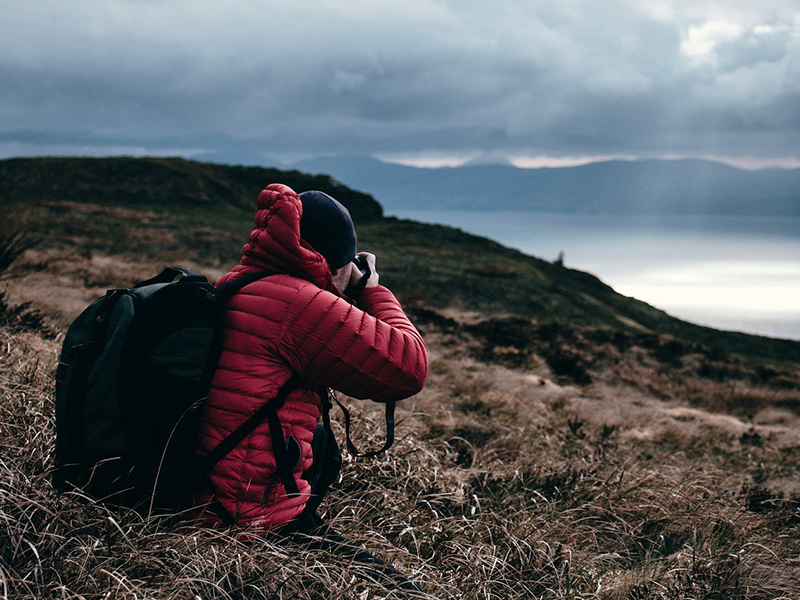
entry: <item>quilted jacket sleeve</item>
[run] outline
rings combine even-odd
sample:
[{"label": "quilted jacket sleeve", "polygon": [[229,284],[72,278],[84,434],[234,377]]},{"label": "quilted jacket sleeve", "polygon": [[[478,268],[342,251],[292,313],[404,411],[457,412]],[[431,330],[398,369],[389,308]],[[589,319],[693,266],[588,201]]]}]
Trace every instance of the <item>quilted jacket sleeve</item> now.
[{"label": "quilted jacket sleeve", "polygon": [[355,398],[369,398],[375,401],[384,402],[402,399],[421,391],[427,375],[428,361],[426,348],[422,337],[404,313],[398,301],[388,289],[382,286],[366,288],[360,292],[358,307],[327,291],[309,285],[301,288],[292,302],[282,328],[280,343],[281,352],[294,371],[309,382],[333,388]]}]

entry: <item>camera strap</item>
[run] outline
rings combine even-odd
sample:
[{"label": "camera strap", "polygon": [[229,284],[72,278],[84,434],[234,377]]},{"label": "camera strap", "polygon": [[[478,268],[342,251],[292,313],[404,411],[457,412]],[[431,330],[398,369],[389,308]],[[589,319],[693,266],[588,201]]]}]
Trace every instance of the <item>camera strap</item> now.
[{"label": "camera strap", "polygon": [[[394,441],[395,417],[395,412],[396,402],[392,401],[385,404],[386,441],[380,449],[363,452],[358,449],[352,441],[350,432],[351,428],[351,416],[349,411],[338,399],[334,390],[328,387],[327,392],[327,405],[323,412],[326,414],[334,401],[342,411],[345,421],[345,429],[347,449],[352,456],[359,457],[372,457],[381,454],[390,448]],[[328,420],[327,426],[330,427]]]}]

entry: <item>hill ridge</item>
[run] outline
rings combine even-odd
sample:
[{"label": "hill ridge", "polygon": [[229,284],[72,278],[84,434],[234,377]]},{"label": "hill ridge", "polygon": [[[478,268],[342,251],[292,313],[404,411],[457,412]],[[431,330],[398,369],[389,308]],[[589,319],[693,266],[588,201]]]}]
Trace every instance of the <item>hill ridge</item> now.
[{"label": "hill ridge", "polygon": [[173,158],[148,157],[140,158],[122,156],[105,158],[58,157],[36,158],[21,158],[0,160],[0,197],[4,204],[29,202],[46,198],[84,202],[88,201],[128,205],[191,205],[197,207],[225,206],[243,210],[251,210],[258,193],[267,182],[280,181],[298,190],[317,189],[333,195],[346,205],[356,221],[380,218],[383,214],[381,205],[370,195],[348,188],[327,175],[310,176],[296,171],[253,166],[235,166]]}]

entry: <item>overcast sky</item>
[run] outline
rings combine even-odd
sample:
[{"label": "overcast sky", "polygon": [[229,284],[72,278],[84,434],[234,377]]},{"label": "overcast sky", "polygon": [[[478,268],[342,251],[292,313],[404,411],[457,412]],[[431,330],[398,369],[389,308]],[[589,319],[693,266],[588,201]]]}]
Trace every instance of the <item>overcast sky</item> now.
[{"label": "overcast sky", "polygon": [[40,155],[168,155],[249,164],[278,164],[318,155],[367,155],[431,165],[473,160],[509,160],[520,166],[573,164],[610,157],[713,157],[749,167],[772,165],[800,167],[800,0],[285,0],[0,0],[0,157]]}]

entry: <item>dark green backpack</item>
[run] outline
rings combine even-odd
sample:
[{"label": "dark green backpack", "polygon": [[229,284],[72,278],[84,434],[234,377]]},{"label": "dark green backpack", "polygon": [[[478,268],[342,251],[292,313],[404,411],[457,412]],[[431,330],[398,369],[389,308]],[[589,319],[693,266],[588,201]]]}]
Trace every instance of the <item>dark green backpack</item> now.
[{"label": "dark green backpack", "polygon": [[207,394],[221,352],[222,308],[225,299],[267,273],[244,275],[217,288],[203,276],[181,268],[168,268],[156,277],[128,289],[114,289],[88,307],[71,325],[64,340],[56,377],[56,452],[53,479],[55,487],[61,491],[77,487],[105,502],[138,507],[180,509],[206,472],[262,421],[277,412],[296,381],[294,377],[262,410],[199,462],[194,454],[199,408]]}]

